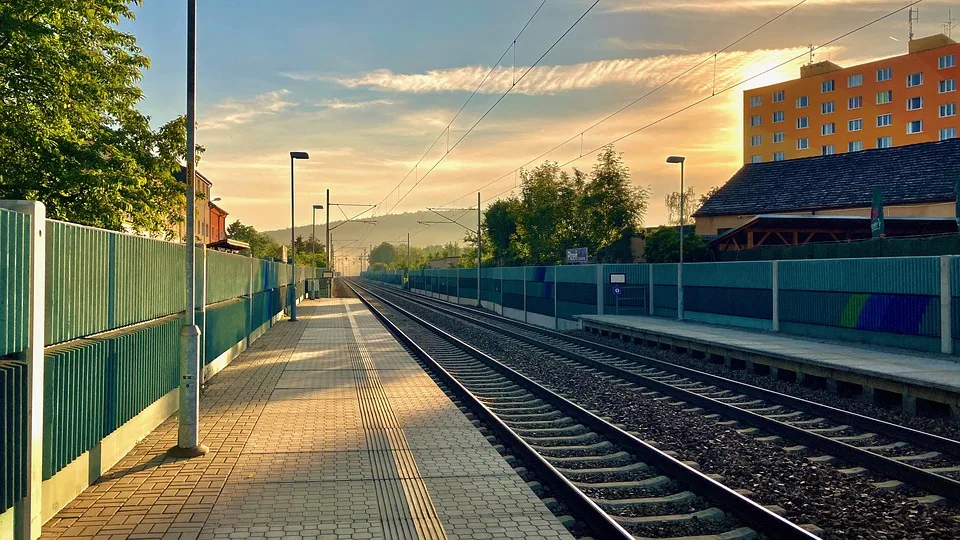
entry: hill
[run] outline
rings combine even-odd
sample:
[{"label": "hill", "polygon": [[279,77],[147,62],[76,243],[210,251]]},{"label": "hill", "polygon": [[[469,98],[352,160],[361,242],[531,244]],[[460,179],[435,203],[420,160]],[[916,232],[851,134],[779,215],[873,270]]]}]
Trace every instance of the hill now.
[{"label": "hill", "polygon": [[[370,235],[362,242],[366,246],[376,246],[383,242],[398,244],[405,244],[407,231],[411,232],[411,245],[422,247],[433,245],[442,245],[452,241],[464,245],[465,230],[453,224],[440,224],[427,227],[418,224],[419,221],[443,221],[437,214],[425,211],[411,213],[393,214],[377,217],[381,221],[377,226],[361,223],[346,223],[342,220],[331,222],[331,234],[337,246],[343,240],[358,240],[370,231]],[[452,220],[462,216],[459,222],[470,229],[476,229],[476,211],[465,214],[461,211],[440,212]],[[290,228],[262,232],[282,244],[288,245],[290,241]],[[309,224],[296,227],[296,235],[310,238],[312,226]],[[323,239],[324,225],[318,221],[316,228],[318,238]]]}]

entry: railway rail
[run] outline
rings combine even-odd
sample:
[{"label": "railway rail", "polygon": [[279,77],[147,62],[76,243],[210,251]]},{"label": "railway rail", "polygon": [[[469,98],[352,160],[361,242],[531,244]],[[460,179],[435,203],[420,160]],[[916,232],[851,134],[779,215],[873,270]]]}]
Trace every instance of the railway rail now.
[{"label": "railway rail", "polygon": [[708,475],[645,442],[608,421],[570,401],[374,291],[350,283],[352,291],[426,366],[436,377],[503,439],[552,491],[559,496],[597,538],[660,538],[701,536],[727,540],[754,538],[759,534],[771,538],[816,538],[812,533],[729,488]]},{"label": "railway rail", "polygon": [[854,466],[841,470],[853,474],[871,470],[893,480],[884,484],[893,488],[898,481],[913,485],[933,495],[916,498],[925,502],[935,502],[938,497],[960,502],[960,442],[855,413],[652,358],[503,317],[485,310],[450,304],[386,288],[381,290],[447,315],[496,332],[506,337],[553,354],[580,365],[605,373],[643,388],[661,393],[752,427],[825,453],[815,458],[823,462],[836,458]]}]

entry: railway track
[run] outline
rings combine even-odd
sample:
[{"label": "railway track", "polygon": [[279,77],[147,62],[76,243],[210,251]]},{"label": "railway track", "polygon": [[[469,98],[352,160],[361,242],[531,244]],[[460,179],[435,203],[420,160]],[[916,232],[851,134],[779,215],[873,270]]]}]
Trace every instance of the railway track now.
[{"label": "railway track", "polygon": [[813,534],[697,470],[695,464],[682,462],[568,400],[378,294],[352,286],[353,291],[390,330],[452,391],[508,444],[552,491],[558,494],[597,538],[672,538],[693,536],[726,540],[754,538],[759,534],[771,538],[816,538]]},{"label": "railway track", "polygon": [[523,345],[530,346],[568,361],[610,375],[641,389],[648,389],[718,414],[769,434],[797,443],[791,450],[815,449],[823,454],[809,458],[823,464],[838,460],[851,465],[840,469],[845,474],[858,474],[870,470],[892,480],[876,482],[877,487],[894,488],[905,482],[930,494],[914,498],[920,502],[931,503],[944,499],[960,500],[960,442],[744,383],[651,358],[510,319],[478,309],[452,305],[384,288],[380,288],[406,300],[498,333]]}]

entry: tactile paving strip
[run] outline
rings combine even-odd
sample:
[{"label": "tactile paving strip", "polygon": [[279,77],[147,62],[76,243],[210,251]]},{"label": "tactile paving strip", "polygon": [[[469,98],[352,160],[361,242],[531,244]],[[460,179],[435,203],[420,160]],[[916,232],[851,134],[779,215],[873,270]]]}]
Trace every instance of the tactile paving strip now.
[{"label": "tactile paving strip", "polygon": [[447,535],[405,438],[404,432],[392,411],[389,399],[379,379],[378,373],[368,351],[355,316],[347,304],[347,314],[354,332],[360,353],[355,372],[365,433],[378,489],[377,493],[383,509],[397,509],[393,516],[384,516],[384,524],[397,538],[446,539]]}]

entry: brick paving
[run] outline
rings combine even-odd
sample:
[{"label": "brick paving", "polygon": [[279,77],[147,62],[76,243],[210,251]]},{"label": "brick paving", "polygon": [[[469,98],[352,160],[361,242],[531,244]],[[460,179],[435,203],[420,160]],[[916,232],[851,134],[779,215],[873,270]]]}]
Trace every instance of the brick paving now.
[{"label": "brick paving", "polygon": [[212,452],[201,458],[179,461],[165,455],[176,442],[176,417],[165,422],[97,482],[45,524],[43,538],[157,538],[167,539],[284,538],[571,538],[566,531],[466,418],[378,322],[354,299],[307,301],[299,308],[300,323],[280,322],[207,385],[201,400],[201,437]]}]

